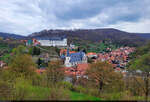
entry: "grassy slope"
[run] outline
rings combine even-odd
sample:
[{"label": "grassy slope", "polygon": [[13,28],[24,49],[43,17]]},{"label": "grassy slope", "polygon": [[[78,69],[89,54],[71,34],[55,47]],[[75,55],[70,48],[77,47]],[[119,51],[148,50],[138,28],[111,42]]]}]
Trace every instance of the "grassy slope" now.
[{"label": "grassy slope", "polygon": [[102,99],[92,96],[91,96],[84,94],[75,92],[71,92],[71,99],[74,100],[100,100]]},{"label": "grassy slope", "polygon": [[[41,87],[33,86],[29,86],[31,87],[27,87],[29,88],[27,89],[29,94],[27,96],[25,99],[28,100],[46,100],[50,94],[50,89],[49,88]],[[91,96],[84,94],[76,92],[69,91],[70,96],[71,100],[100,100],[102,99],[92,96]]]},{"label": "grassy slope", "polygon": [[27,90],[31,93],[27,95],[29,96],[25,99],[30,100],[46,100],[49,94],[50,90],[49,88],[39,87],[33,86],[35,87],[31,87]]}]

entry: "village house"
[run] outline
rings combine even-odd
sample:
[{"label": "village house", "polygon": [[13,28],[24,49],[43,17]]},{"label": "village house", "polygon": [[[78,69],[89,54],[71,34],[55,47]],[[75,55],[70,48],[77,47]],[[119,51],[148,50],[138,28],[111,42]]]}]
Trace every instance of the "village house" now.
[{"label": "village house", "polygon": [[26,46],[31,46],[33,44],[33,40],[31,39],[27,39],[29,40],[24,40],[26,44]]},{"label": "village house", "polygon": [[[66,57],[67,53],[67,49],[61,49],[60,52],[60,56],[65,55]],[[71,51],[69,50],[70,55],[72,53],[76,53],[76,51]]]},{"label": "village house", "polygon": [[76,46],[72,43],[71,42],[69,47],[72,49],[77,49],[79,47]]},{"label": "village house", "polygon": [[0,68],[4,67],[6,64],[5,62],[1,61],[0,62]]},{"label": "village house", "polygon": [[40,45],[40,42],[36,39],[33,38],[32,40],[33,42],[33,46]]},{"label": "village house", "polygon": [[47,69],[36,69],[36,71],[34,71],[38,74],[41,74],[47,71],[45,70]]},{"label": "village house", "polygon": [[89,64],[87,63],[84,63],[80,64],[75,65],[77,66],[70,67],[66,67],[64,68],[65,72],[65,75],[68,76],[66,77],[70,79],[72,76],[76,76],[77,79],[81,77],[87,78],[86,74],[85,76],[86,71],[89,67]]},{"label": "village house", "polygon": [[93,52],[90,52],[86,54],[88,56],[86,57],[93,58],[97,58],[97,54]]}]

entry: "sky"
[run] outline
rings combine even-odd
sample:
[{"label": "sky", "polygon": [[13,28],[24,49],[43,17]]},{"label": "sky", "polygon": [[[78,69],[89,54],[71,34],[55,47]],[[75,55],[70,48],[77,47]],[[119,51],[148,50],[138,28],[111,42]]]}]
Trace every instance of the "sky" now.
[{"label": "sky", "polygon": [[17,34],[24,35],[28,35],[32,33],[47,29],[47,30],[52,29],[86,29],[107,28],[114,28],[125,31],[130,32],[146,33],[150,33],[150,0],[0,0],[0,32],[14,33]]}]

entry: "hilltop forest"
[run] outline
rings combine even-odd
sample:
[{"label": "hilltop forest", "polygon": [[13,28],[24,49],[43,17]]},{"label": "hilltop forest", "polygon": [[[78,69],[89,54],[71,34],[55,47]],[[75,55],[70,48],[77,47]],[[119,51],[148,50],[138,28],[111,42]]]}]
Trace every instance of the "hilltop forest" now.
[{"label": "hilltop forest", "polygon": [[104,40],[108,40],[108,39],[113,43],[118,45],[119,46],[139,46],[143,45],[146,41],[145,39],[137,34],[133,33],[130,33],[122,31],[115,29],[108,28],[106,29],[85,29],[69,30],[44,30],[40,32],[36,32],[29,35],[28,37],[35,37],[33,38],[40,37],[44,37],[61,36],[65,36],[69,39],[69,43],[74,42],[74,43],[77,42],[83,42],[84,44],[89,42],[90,41],[91,43],[96,42],[100,42]]}]

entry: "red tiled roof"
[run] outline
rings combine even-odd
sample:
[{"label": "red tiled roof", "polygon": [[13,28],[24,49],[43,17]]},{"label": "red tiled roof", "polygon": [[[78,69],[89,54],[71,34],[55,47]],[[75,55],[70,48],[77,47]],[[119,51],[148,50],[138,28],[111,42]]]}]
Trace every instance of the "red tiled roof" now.
[{"label": "red tiled roof", "polygon": [[117,72],[118,71],[122,70],[120,68],[116,68]]},{"label": "red tiled roof", "polygon": [[46,71],[45,69],[38,69],[35,71],[39,74],[42,73]]},{"label": "red tiled roof", "polygon": [[93,52],[90,52],[86,54],[87,56],[92,55],[97,55],[97,54]]},{"label": "red tiled roof", "polygon": [[[60,51],[60,55],[64,53],[66,54],[67,53],[67,49],[61,49]],[[69,53],[77,53],[74,51],[69,51]]]},{"label": "red tiled roof", "polygon": [[[118,60],[122,62],[127,61],[128,55],[130,53],[136,50],[134,49],[136,48],[128,47],[121,47],[123,48],[119,48],[110,52],[111,53],[103,53],[105,54],[99,53],[98,55],[98,59],[96,60],[105,60],[112,63],[113,60]],[[115,66],[117,65],[113,64],[114,67],[117,67]]]},{"label": "red tiled roof", "polygon": [[75,73],[75,68],[71,67],[67,67],[63,68],[65,69],[65,74],[68,75],[76,75],[74,74],[79,75],[84,75],[84,74],[88,67],[88,64],[86,63],[82,63],[84,64],[78,64],[77,67],[77,71]]}]

